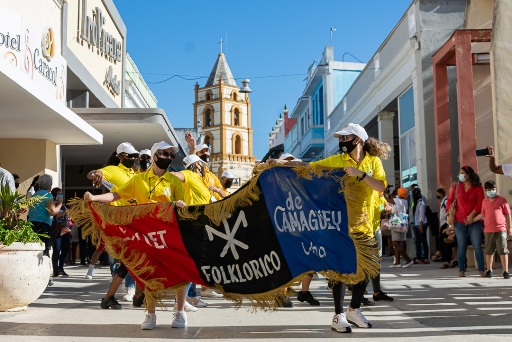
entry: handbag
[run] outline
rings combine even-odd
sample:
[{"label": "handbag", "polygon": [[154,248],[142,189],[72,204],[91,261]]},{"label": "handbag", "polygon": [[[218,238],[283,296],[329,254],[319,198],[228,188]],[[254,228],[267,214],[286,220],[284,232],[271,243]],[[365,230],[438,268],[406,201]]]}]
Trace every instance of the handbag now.
[{"label": "handbag", "polygon": [[457,194],[461,183],[459,182],[456,187],[454,197],[454,199],[451,205],[446,217],[446,221],[449,226],[453,226],[455,222],[455,215],[457,203]]},{"label": "handbag", "polygon": [[380,227],[382,234],[387,236],[391,234],[391,231],[389,225],[389,219],[381,219],[381,223]]},{"label": "handbag", "polygon": [[396,212],[391,214],[391,217],[388,224],[391,231],[393,231],[401,233],[406,233],[409,228],[408,217],[410,217],[406,214],[401,212]]}]

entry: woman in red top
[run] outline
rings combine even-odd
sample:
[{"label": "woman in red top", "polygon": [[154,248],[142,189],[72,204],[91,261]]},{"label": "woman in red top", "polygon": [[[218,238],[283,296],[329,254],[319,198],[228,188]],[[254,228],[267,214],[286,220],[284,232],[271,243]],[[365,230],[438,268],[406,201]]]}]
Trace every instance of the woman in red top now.
[{"label": "woman in red top", "polygon": [[447,212],[455,201],[456,208],[454,225],[457,241],[459,266],[459,277],[465,277],[465,265],[467,245],[469,235],[474,250],[480,276],[485,277],[483,252],[481,248],[483,227],[481,222],[473,219],[480,213],[482,204],[484,197],[483,189],[478,174],[469,166],[464,166],[460,169],[459,176],[459,183],[455,184],[446,205]]}]

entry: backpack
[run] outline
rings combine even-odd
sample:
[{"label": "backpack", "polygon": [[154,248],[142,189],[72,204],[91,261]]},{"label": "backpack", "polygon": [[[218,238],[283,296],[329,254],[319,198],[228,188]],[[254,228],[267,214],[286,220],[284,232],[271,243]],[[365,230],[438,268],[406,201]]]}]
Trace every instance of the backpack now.
[{"label": "backpack", "polygon": [[427,204],[426,209],[426,215],[428,223],[432,236],[437,236],[439,233],[439,219],[437,213],[438,212],[433,212],[430,207]]}]

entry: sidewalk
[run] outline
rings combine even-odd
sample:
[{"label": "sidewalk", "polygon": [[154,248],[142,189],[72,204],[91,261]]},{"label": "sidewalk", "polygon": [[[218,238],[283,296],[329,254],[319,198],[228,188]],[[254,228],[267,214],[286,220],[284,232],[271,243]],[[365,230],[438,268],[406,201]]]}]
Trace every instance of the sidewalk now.
[{"label": "sidewalk", "polygon": [[[481,278],[476,270],[468,270],[468,278],[459,278],[457,269],[439,270],[440,262],[427,265],[414,265],[406,269],[389,268],[392,259],[384,257],[382,272],[382,288],[396,300],[392,302],[377,302],[375,306],[363,307],[363,314],[374,324],[372,329],[353,328],[352,334],[341,334],[330,330],[330,323],[334,313],[331,293],[326,287],[326,280],[321,278],[312,282],[311,290],[321,302],[321,306],[315,307],[293,300],[296,307],[272,312],[251,312],[247,305],[236,311],[231,302],[215,298],[204,298],[210,305],[188,315],[189,326],[185,329],[171,329],[172,311],[157,311],[157,327],[152,331],[140,331],[140,325],[144,319],[144,308],[134,308],[129,302],[120,302],[125,306],[125,310],[102,310],[99,302],[109,286],[109,267],[96,267],[93,280],[87,280],[84,276],[88,268],[84,266],[72,266],[65,268],[70,277],[54,279],[55,285],[48,288],[42,296],[24,312],[10,313],[0,313],[0,341],[118,341],[122,340],[139,341],[162,341],[171,339],[224,340],[239,340],[274,341],[282,339],[297,341],[308,341],[319,339],[351,339],[379,341],[395,341],[400,340],[431,341],[435,338],[444,341],[479,341],[490,338],[494,341],[505,341],[512,332],[509,317],[512,301],[512,281],[496,276],[502,274],[500,269],[495,270],[495,279]],[[349,291],[344,302],[346,306],[351,298]],[[367,298],[371,298],[372,288],[370,282]],[[125,291],[121,291],[116,298],[121,298]]]}]

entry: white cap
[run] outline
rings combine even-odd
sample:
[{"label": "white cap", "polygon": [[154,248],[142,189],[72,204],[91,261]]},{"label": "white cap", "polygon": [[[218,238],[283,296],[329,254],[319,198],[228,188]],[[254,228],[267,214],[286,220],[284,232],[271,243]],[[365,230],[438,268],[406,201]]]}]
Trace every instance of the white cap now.
[{"label": "white cap", "polygon": [[280,157],[278,158],[281,160],[285,160],[289,158],[292,158],[292,160],[296,158],[291,154],[287,153],[282,153]]},{"label": "white cap", "polygon": [[140,151],[140,155],[143,156],[141,155],[146,155],[151,157],[151,150],[147,149],[144,149]]},{"label": "white cap", "polygon": [[340,131],[333,133],[333,137],[338,138],[341,136],[353,134],[362,139],[363,143],[364,142],[368,139],[368,135],[365,129],[361,126],[359,124],[349,123]]},{"label": "white cap", "polygon": [[168,144],[167,142],[163,141],[156,143],[152,146],[151,151],[151,156],[155,155],[155,153],[159,150],[165,150],[171,148],[173,152],[177,152],[178,150],[178,148]]},{"label": "white cap", "polygon": [[117,148],[116,153],[118,154],[122,153],[133,154],[139,153],[133,146],[131,143],[127,142],[122,142]]},{"label": "white cap", "polygon": [[236,178],[234,174],[229,170],[224,172],[223,172],[221,176],[221,177],[225,177],[229,179],[233,179]]},{"label": "white cap", "polygon": [[187,156],[183,159],[183,163],[185,167],[186,168],[187,168],[191,165],[199,161],[206,163],[200,158],[196,154],[192,154]]},{"label": "white cap", "polygon": [[196,151],[198,152],[204,149],[209,149],[205,152],[208,156],[210,153],[210,147],[206,144],[201,144],[197,146],[196,147]]}]

